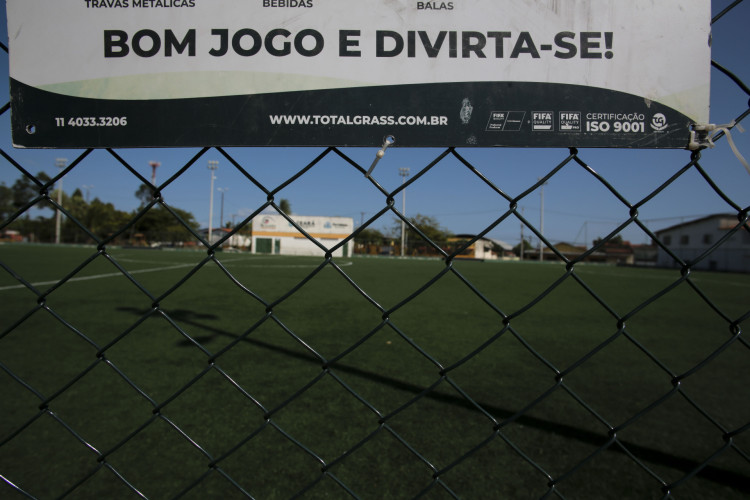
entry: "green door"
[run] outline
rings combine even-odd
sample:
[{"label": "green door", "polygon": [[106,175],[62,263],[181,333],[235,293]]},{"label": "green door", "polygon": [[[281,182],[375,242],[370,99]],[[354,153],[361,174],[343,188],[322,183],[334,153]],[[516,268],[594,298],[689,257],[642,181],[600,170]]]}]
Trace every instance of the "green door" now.
[{"label": "green door", "polygon": [[256,253],[270,254],[272,250],[272,238],[256,238]]}]

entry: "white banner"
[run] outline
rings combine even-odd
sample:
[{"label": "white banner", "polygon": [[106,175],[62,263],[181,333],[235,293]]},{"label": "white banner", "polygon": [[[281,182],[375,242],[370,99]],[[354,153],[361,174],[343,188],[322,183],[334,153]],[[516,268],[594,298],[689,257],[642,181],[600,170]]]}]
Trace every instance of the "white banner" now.
[{"label": "white banner", "polygon": [[[394,0],[7,0],[11,76],[14,91],[42,91],[54,108],[47,117],[34,110],[22,120],[26,145],[54,145],[54,135],[67,136],[73,126],[82,145],[107,146],[137,143],[128,127],[144,117],[107,115],[105,103],[125,100],[151,103],[173,112],[177,100],[277,96],[266,100],[253,99],[247,119],[266,120],[267,128],[295,126],[295,133],[281,136],[308,136],[282,143],[337,144],[335,131],[315,130],[316,126],[337,126],[335,119],[323,124],[322,116],[347,116],[344,125],[352,127],[359,116],[358,132],[343,132],[349,143],[363,145],[381,143],[382,133],[369,127],[395,127],[406,141],[426,120],[433,129],[414,133],[413,146],[448,140],[453,145],[533,145],[533,132],[588,134],[602,145],[623,145],[600,134],[614,134],[615,122],[624,134],[653,134],[651,104],[659,105],[665,121],[662,137],[635,145],[639,147],[678,147],[667,130],[679,114],[680,135],[689,123],[708,121],[710,57],[710,2],[703,0],[456,0],[451,2]],[[126,118],[127,126],[116,126],[110,144],[89,144],[93,135],[87,128],[100,128],[99,119]],[[321,106],[296,115],[288,104],[290,92],[310,102],[320,97]],[[70,111],[64,103],[65,96],[99,103],[95,114]],[[596,89],[597,107],[583,109],[581,89]],[[466,115],[479,107],[477,89],[492,101],[480,118]],[[348,109],[342,98],[369,99],[369,116],[360,105]],[[540,102],[508,102],[502,94],[526,101],[537,92],[552,93]],[[469,134],[454,132],[472,120],[484,121]],[[243,144],[274,144],[268,137],[254,135]],[[456,116],[446,115],[440,99],[451,99]],[[208,138],[206,145],[237,143],[217,136]],[[158,133],[154,142],[139,145],[175,145],[167,136],[160,140]],[[13,111],[23,114],[28,103],[12,100]],[[528,87],[528,92],[506,92],[513,82]],[[643,119],[610,119],[603,116],[641,114]],[[603,91],[613,96],[611,107],[600,101]],[[92,118],[94,125],[76,125],[76,118]],[[635,107],[622,98],[631,95],[644,105]],[[522,132],[523,138],[496,133],[504,130]],[[518,130],[508,123],[518,116]],[[435,126],[450,129],[433,134]],[[387,104],[398,103],[398,113]],[[210,112],[206,119],[220,119]]]}]

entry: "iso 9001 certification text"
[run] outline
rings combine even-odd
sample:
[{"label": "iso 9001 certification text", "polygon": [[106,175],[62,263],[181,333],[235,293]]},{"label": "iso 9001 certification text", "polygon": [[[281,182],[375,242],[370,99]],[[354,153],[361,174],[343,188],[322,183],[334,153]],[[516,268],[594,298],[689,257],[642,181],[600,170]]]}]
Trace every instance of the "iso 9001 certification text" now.
[{"label": "iso 9001 certification text", "polygon": [[105,117],[73,117],[69,118],[59,117],[55,117],[55,125],[58,127],[63,127],[67,126],[74,127],[108,127],[127,126],[127,117],[113,117],[107,116]]}]

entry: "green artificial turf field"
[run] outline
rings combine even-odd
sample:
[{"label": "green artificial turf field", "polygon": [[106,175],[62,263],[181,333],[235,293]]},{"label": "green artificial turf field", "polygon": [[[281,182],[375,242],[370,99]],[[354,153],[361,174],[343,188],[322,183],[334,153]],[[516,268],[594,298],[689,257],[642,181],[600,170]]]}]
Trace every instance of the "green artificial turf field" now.
[{"label": "green artificial turf field", "polygon": [[[125,498],[222,497],[289,498],[302,491],[305,498],[411,498],[425,492],[427,498],[539,498],[549,492],[568,498],[661,498],[664,484],[674,484],[674,498],[744,498],[750,491],[750,396],[750,348],[737,328],[748,327],[749,275],[700,272],[679,283],[680,271],[579,265],[570,274],[561,263],[455,261],[450,269],[442,261],[353,257],[334,260],[338,269],[319,258],[267,256],[222,252],[196,270],[206,253],[112,248],[100,256],[94,247],[60,247],[0,244],[0,357],[0,496],[24,498],[10,483],[38,498]],[[18,283],[13,273],[37,288],[38,295]]]}]

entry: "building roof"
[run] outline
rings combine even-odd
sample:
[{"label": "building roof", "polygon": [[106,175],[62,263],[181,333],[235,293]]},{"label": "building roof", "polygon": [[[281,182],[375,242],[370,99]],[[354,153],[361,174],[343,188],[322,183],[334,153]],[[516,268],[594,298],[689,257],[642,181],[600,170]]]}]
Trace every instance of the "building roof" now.
[{"label": "building roof", "polygon": [[[213,227],[212,229],[212,233],[224,232],[227,233],[231,232],[234,229],[231,229],[223,227]],[[197,230],[198,231],[195,232],[208,234],[208,229],[209,228],[205,227]]]},{"label": "building roof", "polygon": [[554,245],[555,249],[562,253],[577,254],[581,254],[587,250],[585,246],[580,246],[572,244],[565,242],[560,242]]},{"label": "building roof", "polygon": [[[513,251],[513,246],[501,240],[483,237],[478,240],[489,241],[497,245],[505,251]],[[458,234],[453,237],[456,238],[460,238],[470,240],[476,238],[477,235],[467,234]]]},{"label": "building roof", "polygon": [[736,221],[736,214],[726,213],[717,213],[689,221],[684,222],[662,229],[655,231],[655,234],[659,235],[659,234],[681,228],[704,222],[705,221],[713,219],[725,218],[729,218]]}]

